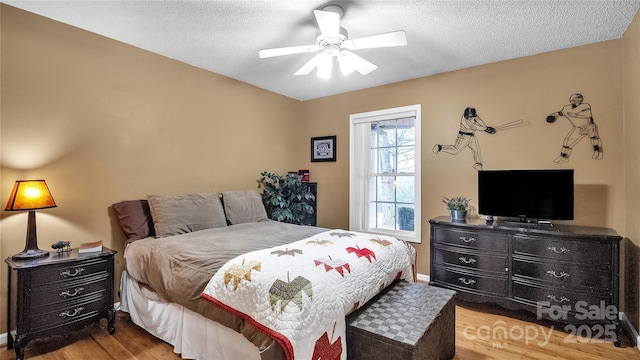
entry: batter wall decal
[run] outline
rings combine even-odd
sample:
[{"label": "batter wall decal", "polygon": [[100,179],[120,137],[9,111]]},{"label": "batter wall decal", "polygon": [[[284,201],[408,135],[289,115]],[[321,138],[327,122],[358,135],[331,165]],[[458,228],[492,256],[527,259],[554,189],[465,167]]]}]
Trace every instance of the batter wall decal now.
[{"label": "batter wall decal", "polygon": [[469,107],[464,110],[463,116],[460,121],[460,127],[455,141],[453,145],[446,145],[436,144],[433,148],[433,152],[437,154],[443,152],[454,155],[458,154],[466,148],[470,149],[473,155],[474,164],[473,168],[477,170],[482,170],[483,164],[479,144],[475,132],[479,130],[484,131],[490,134],[495,134],[498,130],[502,130],[530,124],[521,119],[495,127],[487,126],[477,113],[475,108]]},{"label": "batter wall decal", "polygon": [[564,139],[560,154],[553,162],[560,164],[569,161],[569,157],[574,146],[587,135],[592,145],[593,153],[592,158],[598,160],[602,159],[603,155],[601,140],[598,134],[598,130],[593,118],[590,104],[586,103],[582,94],[575,93],[570,96],[570,103],[566,105],[560,111],[549,114],[545,120],[549,123],[553,123],[559,117],[565,117],[573,127],[567,134]]}]

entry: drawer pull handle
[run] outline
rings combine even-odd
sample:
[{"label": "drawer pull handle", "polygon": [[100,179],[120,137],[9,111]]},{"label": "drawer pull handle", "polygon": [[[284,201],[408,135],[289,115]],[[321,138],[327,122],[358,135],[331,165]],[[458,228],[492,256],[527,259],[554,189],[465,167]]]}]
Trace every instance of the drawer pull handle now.
[{"label": "drawer pull handle", "polygon": [[560,303],[570,302],[570,299],[565,297],[566,296],[561,296],[560,299],[558,299],[554,296],[556,295],[546,295],[548,296],[546,297],[555,302]]},{"label": "drawer pull handle", "polygon": [[472,258],[460,257],[459,256],[459,261],[460,261],[465,264],[473,264],[477,262],[478,261]]},{"label": "drawer pull handle", "polygon": [[562,247],[559,249],[556,248],[556,246],[552,246],[548,247],[548,250],[552,251],[552,252],[560,254],[564,254],[570,252],[570,250],[564,247]]},{"label": "drawer pull handle", "polygon": [[472,279],[468,279],[460,277],[458,280],[465,285],[472,285],[476,283],[476,281]]},{"label": "drawer pull handle", "polygon": [[467,237],[469,238],[462,236],[460,237],[459,238],[459,239],[466,243],[476,242],[475,241],[477,240],[473,237]]},{"label": "drawer pull handle", "polygon": [[60,273],[61,276],[66,277],[74,277],[79,275],[83,273],[86,270],[83,268],[76,268],[72,274],[71,270],[66,270]]},{"label": "drawer pull handle", "polygon": [[570,274],[563,271],[559,273],[558,275],[556,271],[552,270],[548,271],[546,273],[553,277],[558,278],[570,277]]},{"label": "drawer pull handle", "polygon": [[69,313],[71,312],[69,310],[65,310],[65,311],[59,314],[59,317],[63,317],[64,318],[77,316],[83,309],[84,311],[84,307],[76,307],[73,313]]},{"label": "drawer pull handle", "polygon": [[82,291],[85,289],[83,287],[79,287],[74,289],[73,288],[74,292],[72,294],[70,290],[67,290],[69,289],[63,291],[58,295],[61,297],[73,297],[77,295]]}]

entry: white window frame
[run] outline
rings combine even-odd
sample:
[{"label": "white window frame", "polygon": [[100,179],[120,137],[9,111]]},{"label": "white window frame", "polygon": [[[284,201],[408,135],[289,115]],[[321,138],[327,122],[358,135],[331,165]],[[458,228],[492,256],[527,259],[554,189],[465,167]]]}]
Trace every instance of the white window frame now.
[{"label": "white window frame", "polygon": [[[349,229],[355,231],[361,231],[392,236],[411,242],[421,243],[421,105],[417,104],[350,115],[350,193],[349,216]],[[410,116],[415,116],[415,188],[414,231],[393,230],[374,228],[369,225],[369,206],[370,200],[369,196],[370,164],[370,138],[368,132],[365,136],[365,131],[357,132],[356,125],[380,121],[397,119]]]}]

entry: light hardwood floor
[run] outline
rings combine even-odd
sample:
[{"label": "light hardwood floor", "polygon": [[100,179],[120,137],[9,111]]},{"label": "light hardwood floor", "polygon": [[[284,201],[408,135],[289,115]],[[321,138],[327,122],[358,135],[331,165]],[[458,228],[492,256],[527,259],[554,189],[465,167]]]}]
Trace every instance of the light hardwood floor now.
[{"label": "light hardwood floor", "polygon": [[[523,359],[575,359],[586,360],[629,359],[640,360],[640,351],[630,343],[626,336],[622,336],[622,347],[616,348],[610,343],[584,338],[571,337],[568,333],[525,320],[528,315],[510,312],[510,317],[505,316],[505,311],[495,307],[465,304],[456,308],[456,360]],[[27,360],[106,360],[110,359],[133,360],[180,359],[178,355],[174,354],[171,346],[155,338],[128,320],[127,314],[118,312],[116,322],[116,333],[111,337],[105,329],[106,323],[92,325],[81,331],[64,338],[56,337],[45,340],[35,340],[29,343],[25,352]],[[5,346],[0,349],[0,360],[15,360],[15,352]],[[504,328],[507,336],[501,339],[491,335]]]}]

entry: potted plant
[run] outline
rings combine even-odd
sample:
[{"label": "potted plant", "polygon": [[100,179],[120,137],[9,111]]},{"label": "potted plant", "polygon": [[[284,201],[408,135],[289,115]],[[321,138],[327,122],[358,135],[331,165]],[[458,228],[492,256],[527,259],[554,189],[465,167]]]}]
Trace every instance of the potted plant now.
[{"label": "potted plant", "polygon": [[466,217],[470,199],[462,196],[458,196],[450,198],[444,197],[443,196],[442,201],[450,212],[451,220],[454,221],[465,221]]},{"label": "potted plant", "polygon": [[288,223],[298,224],[302,224],[306,216],[314,213],[314,209],[310,204],[315,200],[315,196],[311,192],[308,184],[302,181],[299,175],[292,175],[282,176],[276,173],[272,173],[263,171],[259,182],[264,189],[263,194],[263,203],[270,219]]}]

